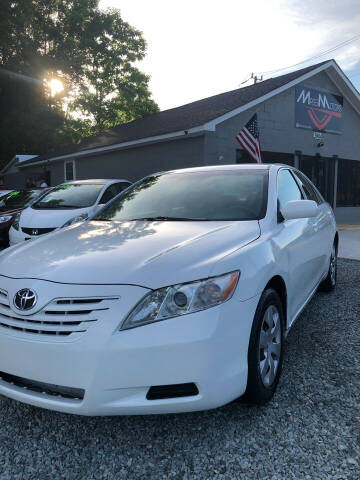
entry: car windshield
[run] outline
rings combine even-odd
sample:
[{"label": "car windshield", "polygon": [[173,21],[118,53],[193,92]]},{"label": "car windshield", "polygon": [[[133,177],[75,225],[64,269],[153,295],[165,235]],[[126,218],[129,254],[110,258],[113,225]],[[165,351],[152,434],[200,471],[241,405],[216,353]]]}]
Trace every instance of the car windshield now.
[{"label": "car windshield", "polygon": [[267,205],[267,195],[268,173],[266,169],[262,170],[223,170],[182,173],[170,173],[148,177],[136,184],[114,200],[97,215],[93,220],[121,221],[126,220],[175,220],[186,221],[197,220],[201,221],[244,220],[252,220],[264,218]]},{"label": "car windshield", "polygon": [[15,209],[20,208],[24,208],[30,204],[33,201],[41,194],[41,190],[16,190],[9,193],[5,196],[0,199],[0,210],[4,211],[5,210]]},{"label": "car windshield", "polygon": [[72,183],[70,184],[66,184],[60,185],[51,190],[48,194],[43,197],[37,202],[32,205],[32,208],[37,209],[74,209],[90,207],[95,203],[104,184],[90,184]]}]

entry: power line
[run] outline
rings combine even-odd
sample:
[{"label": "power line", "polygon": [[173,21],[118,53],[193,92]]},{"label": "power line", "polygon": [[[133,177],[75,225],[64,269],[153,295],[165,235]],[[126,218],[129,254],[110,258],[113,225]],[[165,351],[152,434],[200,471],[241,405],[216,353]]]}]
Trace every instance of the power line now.
[{"label": "power line", "polygon": [[360,39],[360,35],[358,34],[350,39],[343,42],[314,56],[308,58],[300,62],[279,69],[271,70],[263,72],[256,72],[259,74],[266,75],[275,73],[295,67],[307,62],[317,59],[338,49],[348,45]]},{"label": "power line", "polygon": [[355,75],[348,74],[348,75],[351,79],[360,77],[360,73],[358,73]]}]

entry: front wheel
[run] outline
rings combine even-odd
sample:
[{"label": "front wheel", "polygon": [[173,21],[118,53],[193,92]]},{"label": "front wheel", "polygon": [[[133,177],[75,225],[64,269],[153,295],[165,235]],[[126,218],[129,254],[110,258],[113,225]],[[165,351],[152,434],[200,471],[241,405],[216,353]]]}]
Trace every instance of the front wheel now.
[{"label": "front wheel", "polygon": [[266,289],[261,297],[255,315],[250,338],[248,356],[248,379],[245,399],[248,403],[256,405],[262,405],[268,402],[274,394],[280,377],[283,359],[284,328],[285,323],[282,303],[279,296],[275,290],[271,289]]},{"label": "front wheel", "polygon": [[329,267],[327,276],[323,282],[322,281],[319,287],[319,290],[325,292],[330,292],[334,290],[336,286],[337,274],[337,254],[335,244],[334,244],[332,248],[330,259]]}]

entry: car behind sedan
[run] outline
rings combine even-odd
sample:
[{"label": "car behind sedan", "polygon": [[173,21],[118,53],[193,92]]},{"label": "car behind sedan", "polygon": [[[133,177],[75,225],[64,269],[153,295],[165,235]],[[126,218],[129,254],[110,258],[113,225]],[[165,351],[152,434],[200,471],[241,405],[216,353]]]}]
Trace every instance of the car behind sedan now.
[{"label": "car behind sedan", "polygon": [[27,189],[25,190],[15,190],[8,193],[0,198],[0,246],[7,246],[9,243],[9,231],[17,215],[19,215],[21,211],[33,202],[39,197],[45,193],[43,189]]},{"label": "car behind sedan", "polygon": [[332,210],[309,180],[295,168],[278,165],[231,165],[180,170],[152,175],[138,182],[108,204],[92,219],[15,247],[0,255],[0,394],[37,406],[64,412],[91,415],[141,414],[182,412],[216,408],[244,395],[248,403],[262,405],[274,395],[281,373],[285,337],[305,306],[319,287],[328,292],[335,288],[338,236]]},{"label": "car behind sedan", "polygon": [[121,192],[131,185],[130,181],[118,179],[119,180],[80,180],[68,182],[55,187],[40,199],[16,217],[9,234],[11,246],[24,241],[37,238],[41,235],[47,234],[59,228],[63,228],[82,221],[93,215],[100,208]]}]

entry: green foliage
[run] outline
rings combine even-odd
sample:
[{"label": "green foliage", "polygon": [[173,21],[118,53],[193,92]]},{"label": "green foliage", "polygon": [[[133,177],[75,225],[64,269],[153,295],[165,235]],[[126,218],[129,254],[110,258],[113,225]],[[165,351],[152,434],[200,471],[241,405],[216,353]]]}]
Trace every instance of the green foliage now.
[{"label": "green foliage", "polygon": [[[16,153],[43,153],[51,147],[74,141],[103,129],[139,118],[158,111],[158,107],[152,99],[148,88],[149,78],[137,68],[136,64],[145,57],[146,45],[141,33],[122,20],[119,10],[98,10],[98,0],[0,0],[0,104],[0,160],[8,160]],[[61,79],[65,87],[62,93],[52,97],[42,82],[55,77]]]}]

